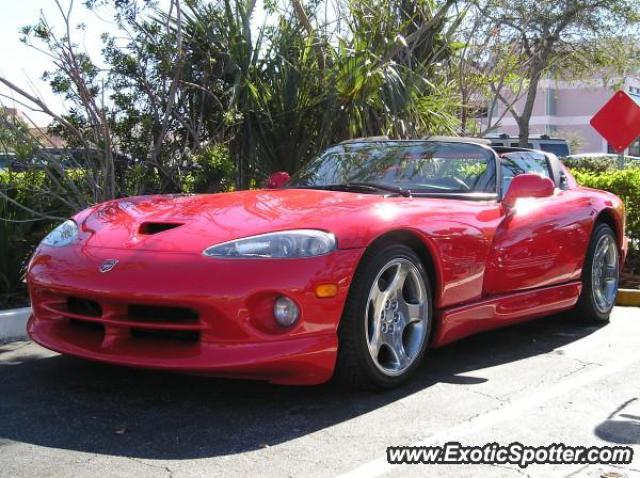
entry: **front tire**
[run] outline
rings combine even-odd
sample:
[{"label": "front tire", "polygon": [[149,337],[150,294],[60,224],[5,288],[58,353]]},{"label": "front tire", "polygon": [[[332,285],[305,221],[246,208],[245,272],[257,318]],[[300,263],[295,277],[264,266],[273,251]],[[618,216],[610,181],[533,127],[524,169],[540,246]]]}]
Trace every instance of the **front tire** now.
[{"label": "front tire", "polygon": [[618,288],[620,267],[619,253],[615,234],[609,225],[602,223],[596,225],[591,238],[583,270],[582,278],[583,286],[582,291],[574,312],[576,316],[584,322],[600,324],[608,322],[611,311],[615,305]]},{"label": "front tire", "polygon": [[398,386],[413,374],[424,356],[431,328],[432,306],[431,291],[427,274],[419,258],[412,249],[404,244],[377,246],[368,251],[354,277],[339,329],[339,345],[335,376],[338,382],[353,388],[368,389],[386,389]]}]

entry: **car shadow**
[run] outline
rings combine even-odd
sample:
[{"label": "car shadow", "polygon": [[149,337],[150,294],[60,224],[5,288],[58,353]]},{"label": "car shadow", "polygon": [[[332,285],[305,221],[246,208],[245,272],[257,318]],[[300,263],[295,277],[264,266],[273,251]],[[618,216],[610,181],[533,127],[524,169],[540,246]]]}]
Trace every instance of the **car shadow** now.
[{"label": "car shadow", "polygon": [[598,425],[595,430],[595,435],[607,442],[624,445],[636,445],[640,444],[640,414],[626,413],[621,413],[630,406],[634,405],[638,410],[639,400],[637,396],[620,405],[617,409],[610,414],[607,419]]},{"label": "car shadow", "polygon": [[12,361],[0,359],[0,442],[14,441],[49,447],[149,459],[186,459],[228,455],[286,442],[359,416],[441,382],[471,387],[488,379],[464,375],[469,372],[549,352],[592,333],[598,329],[551,317],[473,337],[440,349],[430,351],[425,362],[408,384],[398,389],[380,393],[347,391],[330,384],[312,387],[286,387],[257,382],[227,380],[156,372],[105,365],[57,355],[45,358],[25,357]]}]

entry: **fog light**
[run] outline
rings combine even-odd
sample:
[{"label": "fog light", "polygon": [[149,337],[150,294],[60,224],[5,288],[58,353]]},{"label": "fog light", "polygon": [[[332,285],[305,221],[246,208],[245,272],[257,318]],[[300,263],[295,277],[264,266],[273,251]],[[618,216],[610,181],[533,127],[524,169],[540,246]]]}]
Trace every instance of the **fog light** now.
[{"label": "fog light", "polygon": [[299,310],[296,304],[292,300],[287,297],[281,296],[275,301],[274,308],[274,316],[278,324],[284,327],[288,327],[294,324],[299,319]]}]

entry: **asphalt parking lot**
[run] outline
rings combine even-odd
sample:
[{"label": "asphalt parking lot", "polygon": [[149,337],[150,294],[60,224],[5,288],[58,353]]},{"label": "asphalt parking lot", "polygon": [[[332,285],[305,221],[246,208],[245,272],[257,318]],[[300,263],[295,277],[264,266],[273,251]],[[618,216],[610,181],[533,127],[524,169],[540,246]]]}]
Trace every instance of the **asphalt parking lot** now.
[{"label": "asphalt parking lot", "polygon": [[[640,309],[615,308],[610,325],[602,327],[584,327],[558,316],[484,334],[429,353],[413,382],[399,390],[375,394],[348,392],[330,385],[301,388],[160,373],[109,366],[61,356],[25,341],[0,345],[0,477],[59,477],[130,476],[143,477],[350,476],[542,476],[600,477],[604,472],[616,472],[628,477],[640,476]],[[384,453],[388,445],[430,444],[453,440],[471,444],[520,442],[531,446],[562,442],[574,445],[632,445],[636,453],[632,465],[533,465],[523,470],[513,466],[472,465],[466,466],[435,465],[387,466]]]}]

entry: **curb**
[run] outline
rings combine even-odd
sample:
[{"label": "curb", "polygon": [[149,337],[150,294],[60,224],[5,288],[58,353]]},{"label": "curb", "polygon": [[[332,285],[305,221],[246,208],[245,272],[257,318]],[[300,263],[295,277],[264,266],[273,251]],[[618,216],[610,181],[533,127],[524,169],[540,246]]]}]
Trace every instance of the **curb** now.
[{"label": "curb", "polygon": [[27,339],[26,325],[31,311],[31,307],[24,307],[26,308],[10,309],[0,311],[0,342],[4,342],[12,340],[16,340]]},{"label": "curb", "polygon": [[640,306],[640,289],[619,289],[616,301],[616,305],[623,306]]}]

